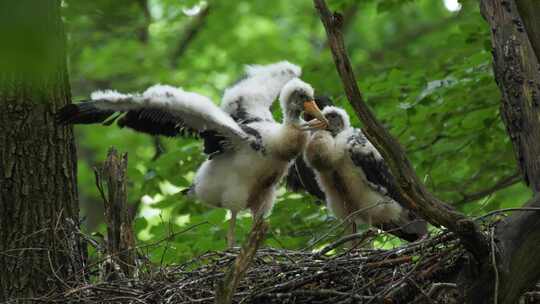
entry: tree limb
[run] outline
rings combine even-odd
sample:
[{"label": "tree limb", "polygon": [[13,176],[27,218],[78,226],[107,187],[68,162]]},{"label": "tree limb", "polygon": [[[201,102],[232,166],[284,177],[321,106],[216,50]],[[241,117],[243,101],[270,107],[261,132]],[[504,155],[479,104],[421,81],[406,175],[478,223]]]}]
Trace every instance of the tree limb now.
[{"label": "tree limb", "polygon": [[522,177],[520,173],[516,173],[509,176],[504,177],[500,179],[493,185],[484,189],[474,192],[470,193],[466,193],[461,196],[463,196],[461,200],[454,203],[454,206],[461,206],[471,202],[476,201],[487,196],[504,189],[516,184],[522,180]]},{"label": "tree limb", "polygon": [[176,49],[172,53],[170,59],[170,64],[175,65],[180,57],[182,56],[187,49],[188,45],[193,41],[197,34],[203,26],[208,16],[210,9],[208,5],[202,9],[192,22],[188,25],[178,43]]},{"label": "tree limb", "polygon": [[375,117],[366,103],[358,87],[345,47],[341,30],[342,22],[342,15],[331,13],[324,0],[313,0],[327,33],[329,43],[338,72],[342,80],[347,97],[364,126],[365,133],[369,139],[383,155],[396,179],[400,187],[400,191],[408,203],[407,208],[416,210],[427,220],[432,224],[444,226],[458,235],[466,248],[478,258],[486,257],[489,252],[489,244],[486,238],[477,225],[464,215],[458,212],[432,195],[421,182],[415,172],[403,149],[397,141],[382,125]]}]

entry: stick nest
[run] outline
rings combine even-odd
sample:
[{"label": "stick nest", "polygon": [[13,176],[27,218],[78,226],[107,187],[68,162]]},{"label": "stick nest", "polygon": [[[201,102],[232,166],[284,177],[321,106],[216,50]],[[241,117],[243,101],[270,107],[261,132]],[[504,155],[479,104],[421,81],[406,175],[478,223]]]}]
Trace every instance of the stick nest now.
[{"label": "stick nest", "polygon": [[[434,237],[389,250],[371,249],[356,249],[323,255],[319,252],[294,251],[268,248],[259,249],[234,295],[232,303],[413,303],[460,303],[458,288],[452,281],[456,274],[456,267],[467,259],[466,252],[451,233],[445,232]],[[121,275],[103,276],[97,282],[80,284],[40,300],[50,303],[214,303],[216,286],[223,278],[239,252],[238,247],[222,252],[210,252],[181,265],[165,267],[152,266],[147,263],[135,273],[135,278],[126,278]],[[522,303],[538,303],[540,293],[530,292],[524,296]],[[104,262],[89,269],[95,274],[104,271]]]}]

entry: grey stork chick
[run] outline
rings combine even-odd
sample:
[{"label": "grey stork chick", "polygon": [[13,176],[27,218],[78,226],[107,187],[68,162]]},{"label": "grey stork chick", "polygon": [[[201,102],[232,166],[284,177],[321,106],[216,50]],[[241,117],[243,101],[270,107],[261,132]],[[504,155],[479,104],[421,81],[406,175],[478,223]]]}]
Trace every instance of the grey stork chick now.
[{"label": "grey stork chick", "polygon": [[411,211],[403,207],[404,200],[399,191],[395,180],[381,155],[365,136],[360,129],[351,127],[349,117],[345,110],[332,106],[323,108],[323,113],[328,122],[328,129],[315,131],[311,136],[304,152],[304,158],[309,166],[314,169],[317,181],[325,195],[328,208],[340,219],[348,218],[351,222],[353,231],[357,230],[356,225],[361,223],[381,227],[385,230],[389,230],[389,226],[399,229],[401,233],[400,237],[412,241],[420,238],[427,233],[427,223]]},{"label": "grey stork chick", "polygon": [[[234,229],[237,211],[249,208],[254,215],[264,214],[271,209],[275,195],[275,188],[292,159],[301,152],[307,140],[306,129],[326,127],[325,118],[313,101],[313,88],[299,79],[300,67],[287,62],[280,62],[272,65],[250,67],[246,69],[247,77],[225,92],[221,109],[207,97],[170,86],[156,85],[139,94],[124,94],[114,91],[99,91],[92,94],[91,101],[64,106],[57,114],[57,121],[66,124],[80,124],[101,123],[109,125],[116,121],[119,126],[132,128],[137,131],[157,135],[173,136],[197,135],[204,140],[204,151],[209,157],[198,169],[194,182],[187,192],[209,206],[229,208],[232,213],[228,234],[229,245],[234,244]],[[274,122],[269,107],[281,91],[280,100],[285,118],[283,124]],[[300,114],[305,111],[320,119],[307,123],[300,119]]]}]

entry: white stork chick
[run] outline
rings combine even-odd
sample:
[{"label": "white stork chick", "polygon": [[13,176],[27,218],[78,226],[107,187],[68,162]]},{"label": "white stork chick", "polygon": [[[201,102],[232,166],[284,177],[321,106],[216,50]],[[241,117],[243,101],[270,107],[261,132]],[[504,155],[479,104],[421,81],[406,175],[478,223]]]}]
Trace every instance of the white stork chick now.
[{"label": "white stork chick", "polygon": [[353,233],[357,224],[380,225],[390,224],[402,230],[403,238],[413,240],[420,238],[427,232],[426,222],[417,218],[415,214],[402,207],[403,199],[398,190],[395,180],[380,154],[364,135],[361,130],[351,127],[349,117],[345,110],[332,106],[328,106],[322,111],[328,122],[328,130],[317,130],[311,136],[304,152],[304,158],[309,166],[314,169],[318,184],[325,194],[327,206],[338,218],[351,220]]},{"label": "white stork chick", "polygon": [[[66,124],[111,123],[118,119],[118,125],[154,135],[175,136],[197,134],[204,140],[204,151],[209,157],[198,169],[192,186],[186,192],[208,205],[230,209],[232,213],[228,234],[228,245],[234,244],[234,229],[237,211],[249,208],[254,215],[263,215],[270,210],[274,201],[276,186],[293,159],[301,152],[307,140],[306,128],[326,128],[325,119],[313,100],[313,88],[299,79],[300,68],[286,61],[264,66],[253,66],[246,69],[247,77],[225,92],[221,109],[205,96],[169,86],[158,85],[150,88],[142,94],[122,94],[111,90],[92,93],[92,101],[64,106],[57,114],[58,121]],[[269,108],[281,91],[280,100],[285,119],[283,125],[274,121]],[[304,110],[320,120],[305,124],[299,117]]]},{"label": "white stork chick", "polygon": [[[300,117],[301,113],[305,111],[324,121],[322,114],[313,100],[313,90],[311,86],[299,79],[292,79],[283,88],[280,95],[280,105],[285,117],[283,123],[279,123],[271,119],[248,119],[243,130],[260,140],[262,152],[255,151],[250,145],[244,145],[234,152],[223,153],[205,161],[198,170],[190,193],[204,202],[211,205],[230,209],[232,214],[230,228],[228,235],[230,246],[233,242],[236,214],[243,209],[250,209],[255,216],[262,216],[268,213],[271,209],[275,200],[276,187],[295,157],[301,153],[309,136],[303,127],[303,122]],[[314,122],[311,127],[324,128],[327,124]],[[260,110],[255,107],[255,111]]]}]

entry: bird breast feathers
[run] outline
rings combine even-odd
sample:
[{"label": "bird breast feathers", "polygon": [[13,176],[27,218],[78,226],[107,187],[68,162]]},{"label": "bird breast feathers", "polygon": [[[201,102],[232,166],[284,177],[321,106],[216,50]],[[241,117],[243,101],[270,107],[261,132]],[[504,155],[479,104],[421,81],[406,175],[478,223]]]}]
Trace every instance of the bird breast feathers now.
[{"label": "bird breast feathers", "polygon": [[290,125],[280,124],[273,122],[262,121],[250,124],[250,126],[257,129],[261,133],[262,140],[265,144],[265,148],[266,152],[273,156],[274,156],[283,161],[289,161],[296,157],[301,152],[305,146],[307,141],[307,134],[298,128]]},{"label": "bird breast feathers", "polygon": [[330,132],[326,131],[316,131],[311,137],[306,148],[304,157],[310,166],[316,169],[321,171],[330,170],[335,166],[335,162],[340,158],[340,154],[336,146],[335,141]]}]

